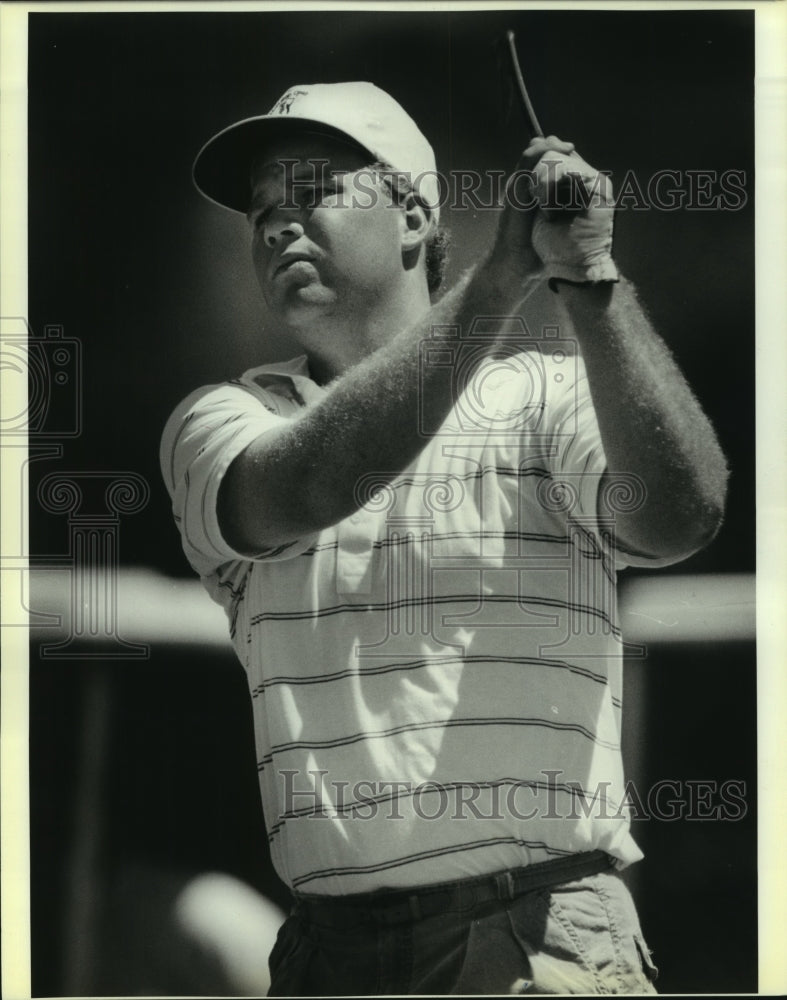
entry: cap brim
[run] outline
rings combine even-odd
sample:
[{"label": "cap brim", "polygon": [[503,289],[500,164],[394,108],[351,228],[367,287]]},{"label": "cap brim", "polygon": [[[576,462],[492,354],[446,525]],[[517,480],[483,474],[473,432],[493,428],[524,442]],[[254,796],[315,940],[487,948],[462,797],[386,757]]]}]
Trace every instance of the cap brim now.
[{"label": "cap brim", "polygon": [[230,126],[210,139],[197,154],[192,170],[193,181],[200,193],[217,205],[245,214],[249,206],[251,191],[250,171],[253,160],[264,152],[266,145],[283,136],[299,132],[314,133],[338,138],[371,156],[375,155],[347,133],[313,119],[290,116],[277,116],[259,116],[243,120]]}]

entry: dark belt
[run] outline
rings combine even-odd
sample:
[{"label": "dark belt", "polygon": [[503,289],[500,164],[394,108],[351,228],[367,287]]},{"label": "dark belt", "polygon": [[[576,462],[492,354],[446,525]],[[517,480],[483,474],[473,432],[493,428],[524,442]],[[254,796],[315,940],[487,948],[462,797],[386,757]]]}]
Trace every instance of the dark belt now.
[{"label": "dark belt", "polygon": [[306,918],[321,922],[345,921],[349,917],[390,925],[428,918],[452,908],[467,908],[498,900],[512,900],[526,893],[573,881],[606,871],[613,866],[615,860],[601,850],[570,855],[566,857],[485,876],[425,887],[415,892],[407,889],[382,891],[344,896],[315,896],[295,895],[296,906]]}]

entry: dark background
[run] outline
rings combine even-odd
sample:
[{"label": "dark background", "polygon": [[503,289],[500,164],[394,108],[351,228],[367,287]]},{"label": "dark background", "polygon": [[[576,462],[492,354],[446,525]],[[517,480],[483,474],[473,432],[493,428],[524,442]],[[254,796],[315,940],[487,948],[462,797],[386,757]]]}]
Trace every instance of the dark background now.
[{"label": "dark background", "polygon": [[[632,168],[644,185],[655,170],[743,170],[749,201],[740,211],[620,211],[616,226],[616,253],[717,428],[733,472],[726,524],[711,548],[667,572],[734,573],[754,571],[754,493],[753,12],[736,11],[590,11],[438,13],[383,12],[30,14],[29,22],[29,323],[36,338],[52,323],[81,346],[81,431],[65,441],[63,459],[31,464],[31,497],[42,475],[61,470],[133,470],[151,485],[147,508],[122,522],[120,564],[189,576],[158,470],[158,436],[171,409],[190,390],[294,351],[270,325],[248,261],[246,221],[202,200],[189,182],[192,159],[205,140],[234,120],[265,111],[292,84],[366,78],[387,90],[407,108],[433,143],[440,169],[511,169],[526,138],[521,110],[499,73],[494,42],[513,26],[533,103],[546,130],[574,140],[585,158],[620,179]],[[102,968],[96,974],[96,992],[129,993],[136,966],[117,951],[130,912],[129,865],[171,874],[219,867],[282,899],[258,847],[263,842],[242,676],[230,655],[195,655],[171,645],[154,648],[148,663],[105,666],[111,720],[108,788],[102,804]],[[635,884],[645,932],[662,968],[662,991],[734,992],[756,989],[756,833],[752,798],[745,822],[644,824],[634,834],[649,855]],[[649,735],[642,772],[650,780],[677,777],[756,780],[754,648],[751,644],[667,646],[650,651],[642,721]],[[73,837],[73,788],[80,764],[80,711],[100,663],[44,664],[33,647],[31,664],[33,986],[35,995],[63,993],[63,923],[69,889],[64,857]],[[443,213],[455,241],[449,280],[479,257],[494,226],[493,212]],[[31,553],[45,559],[67,548],[64,522],[31,505]]]}]

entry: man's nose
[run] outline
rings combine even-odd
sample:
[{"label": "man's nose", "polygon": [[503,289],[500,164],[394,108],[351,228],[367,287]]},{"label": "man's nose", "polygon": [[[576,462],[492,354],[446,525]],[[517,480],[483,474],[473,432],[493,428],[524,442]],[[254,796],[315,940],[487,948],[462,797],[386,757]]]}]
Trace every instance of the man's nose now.
[{"label": "man's nose", "polygon": [[304,228],[301,222],[292,214],[279,211],[271,213],[264,225],[264,241],[269,248],[274,248],[283,240],[295,240],[304,234]]}]

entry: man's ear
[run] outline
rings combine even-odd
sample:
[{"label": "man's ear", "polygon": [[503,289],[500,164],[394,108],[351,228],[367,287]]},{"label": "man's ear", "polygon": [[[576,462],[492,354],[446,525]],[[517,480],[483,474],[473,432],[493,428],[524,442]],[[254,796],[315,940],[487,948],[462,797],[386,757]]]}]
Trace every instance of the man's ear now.
[{"label": "man's ear", "polygon": [[431,232],[433,223],[431,212],[420,203],[413,193],[409,192],[406,196],[401,206],[402,216],[402,250],[406,253],[417,249],[424,243]]}]

